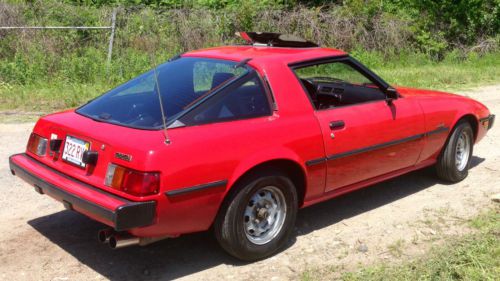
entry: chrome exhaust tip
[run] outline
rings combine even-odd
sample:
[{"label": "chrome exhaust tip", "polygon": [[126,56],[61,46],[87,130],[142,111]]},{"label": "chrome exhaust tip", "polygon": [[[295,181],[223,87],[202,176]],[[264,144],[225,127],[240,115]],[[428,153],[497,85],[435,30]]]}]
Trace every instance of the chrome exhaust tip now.
[{"label": "chrome exhaust tip", "polygon": [[103,243],[108,243],[111,236],[115,233],[113,229],[104,229],[99,231],[98,232],[98,237],[97,237],[99,242],[105,244]]},{"label": "chrome exhaust tip", "polygon": [[121,248],[129,246],[138,245],[140,244],[140,238],[138,237],[133,236],[129,235],[120,235],[116,234],[118,235],[111,235],[109,239],[109,244],[110,248],[115,249]]}]

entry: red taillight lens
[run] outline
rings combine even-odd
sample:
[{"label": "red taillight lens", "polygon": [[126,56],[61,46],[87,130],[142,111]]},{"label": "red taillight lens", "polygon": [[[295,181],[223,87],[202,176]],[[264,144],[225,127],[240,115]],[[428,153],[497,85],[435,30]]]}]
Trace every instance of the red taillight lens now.
[{"label": "red taillight lens", "polygon": [[109,163],[105,180],[105,185],[109,186],[113,188],[135,196],[143,196],[155,194],[159,193],[160,181],[160,175],[156,172],[142,172],[134,170],[121,166]]},{"label": "red taillight lens", "polygon": [[46,153],[48,140],[34,133],[33,132],[30,136],[27,147],[27,150],[30,152],[40,156],[44,156]]}]

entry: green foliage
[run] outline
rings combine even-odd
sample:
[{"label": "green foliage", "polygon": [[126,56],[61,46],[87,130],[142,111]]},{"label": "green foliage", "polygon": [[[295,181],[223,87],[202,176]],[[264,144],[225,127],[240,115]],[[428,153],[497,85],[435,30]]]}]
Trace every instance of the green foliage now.
[{"label": "green foliage", "polygon": [[[453,85],[469,85],[485,82],[497,81],[498,73],[499,18],[499,0],[444,1],[382,0],[307,1],[285,0],[187,0],[151,0],[147,1],[129,0],[11,0],[0,4],[0,25],[53,26],[109,26],[112,10],[118,6],[117,25],[111,66],[106,64],[109,30],[76,30],[0,31],[0,84],[24,90],[29,89],[39,93],[38,87],[59,89],[69,95],[53,107],[70,106],[102,91],[108,85],[117,85],[149,69],[176,54],[194,49],[242,42],[233,33],[243,30],[270,31],[295,34],[327,46],[345,50],[379,72],[390,82],[402,85],[441,88],[448,88]],[[2,101],[27,107],[30,101],[21,102],[16,98],[5,95],[15,93],[5,88],[0,89]],[[52,95],[47,91],[39,97],[48,101]],[[90,91],[90,85],[96,85],[97,91]],[[75,97],[73,93],[80,93],[82,98]]]},{"label": "green foliage", "polygon": [[135,6],[139,5],[155,7],[172,8],[187,8],[200,7],[220,9],[227,7],[237,7],[243,5],[241,4],[249,3],[254,6],[277,7],[287,3],[292,4],[296,2],[292,0],[288,1],[284,0],[251,0],[247,1],[243,0],[64,0],[63,2],[77,5],[88,6],[97,6],[97,7],[114,5]]},{"label": "green foliage", "polygon": [[500,28],[500,0],[423,0],[419,1],[407,0],[399,0],[400,5],[407,7],[406,12],[414,22],[412,27],[414,32],[414,38],[416,43],[425,51],[438,56],[443,56],[445,51],[458,46],[474,44],[489,37],[498,35]]},{"label": "green foliage", "polygon": [[486,36],[496,34],[500,28],[500,1],[496,0],[464,0],[458,1],[454,0],[436,1],[426,0],[424,1],[414,1],[411,3],[420,13],[424,13],[428,15],[430,20],[435,22],[439,25],[444,25],[445,31],[447,29],[446,38],[451,41],[454,39],[465,44],[474,43],[478,33]]}]

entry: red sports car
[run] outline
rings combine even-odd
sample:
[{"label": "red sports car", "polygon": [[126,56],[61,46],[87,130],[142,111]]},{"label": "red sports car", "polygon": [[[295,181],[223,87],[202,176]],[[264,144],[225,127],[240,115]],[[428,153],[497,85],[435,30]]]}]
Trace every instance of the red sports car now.
[{"label": "red sports car", "polygon": [[99,239],[114,248],[130,245],[145,245],[158,240],[212,228],[222,247],[233,256],[245,260],[257,260],[271,255],[281,249],[292,234],[298,209],[335,197],[414,170],[434,165],[439,179],[457,183],[467,176],[474,144],[483,138],[494,122],[494,117],[483,104],[462,96],[434,91],[393,87],[346,53],[336,49],[322,48],[310,42],[279,33],[240,33],[249,44],[205,49],[184,53],[75,109],[44,116],[36,123],[24,153],[13,155],[9,159],[11,172],[32,185],[38,193],[49,195],[66,206],[110,227],[99,232]]}]

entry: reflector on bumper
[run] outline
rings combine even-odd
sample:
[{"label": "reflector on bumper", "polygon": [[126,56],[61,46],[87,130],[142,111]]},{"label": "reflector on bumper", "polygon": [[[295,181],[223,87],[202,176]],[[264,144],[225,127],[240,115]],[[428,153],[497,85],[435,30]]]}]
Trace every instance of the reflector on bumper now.
[{"label": "reflector on bumper", "polygon": [[486,130],[490,130],[491,129],[493,125],[495,120],[495,115],[493,114],[491,114],[487,117],[483,118],[479,120],[479,122]]}]

